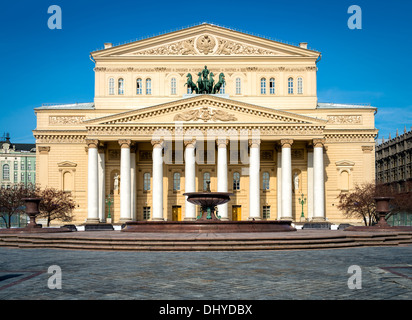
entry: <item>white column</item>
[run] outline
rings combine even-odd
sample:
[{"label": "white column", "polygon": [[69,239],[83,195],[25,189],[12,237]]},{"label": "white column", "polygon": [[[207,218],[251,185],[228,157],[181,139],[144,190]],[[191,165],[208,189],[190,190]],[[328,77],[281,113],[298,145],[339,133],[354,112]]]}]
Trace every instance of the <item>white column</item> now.
[{"label": "white column", "polygon": [[131,174],[130,172],[131,178],[131,218],[134,222],[135,221],[137,220],[136,215],[136,152],[136,147],[132,147],[131,150],[130,163],[131,161]]},{"label": "white column", "polygon": [[[217,138],[219,139],[216,141],[218,149],[217,170],[217,192],[228,192],[228,177],[227,154],[227,147],[228,141],[226,138],[222,139]],[[218,205],[218,213],[221,218],[224,222],[229,220],[228,213],[228,204]]]},{"label": "white column", "polygon": [[324,139],[314,139],[313,143],[314,147],[313,158],[313,167],[314,191],[314,201],[313,205],[314,209],[313,214],[313,221],[325,221],[325,192],[324,169],[324,160],[323,153]]},{"label": "white column", "polygon": [[249,139],[250,153],[249,176],[249,220],[255,219],[256,220],[261,220],[260,207],[260,139]]},{"label": "white column", "polygon": [[99,199],[99,218],[101,222],[105,222],[106,221],[105,212],[105,148],[103,147],[99,147],[98,150],[98,169]]},{"label": "white column", "polygon": [[131,140],[118,140],[121,147],[121,156],[120,179],[120,222],[126,222],[131,220],[131,186],[130,171],[131,173],[130,164],[130,150]]},{"label": "white column", "polygon": [[281,181],[282,173],[282,163],[281,161],[282,157],[281,150],[279,147],[277,154],[277,218],[278,220],[281,219],[282,215],[282,191],[281,187],[282,185]]},{"label": "white column", "polygon": [[313,217],[313,190],[314,186],[313,173],[313,151],[312,149],[308,149],[308,166],[307,164],[308,170],[307,168],[308,176],[308,185],[307,187],[308,193],[307,199],[308,211],[307,217],[310,221]]},{"label": "white column", "polygon": [[88,148],[88,212],[87,223],[99,223],[99,210],[98,212],[99,204],[98,177],[98,140],[87,140]]},{"label": "white column", "polygon": [[282,160],[281,158],[282,166],[282,176],[281,180],[282,184],[281,189],[282,190],[281,195],[282,206],[281,213],[282,214],[281,219],[286,220],[292,220],[292,175],[291,152],[291,147],[293,143],[293,140],[281,140],[282,150]]},{"label": "white column", "polygon": [[[196,141],[194,140],[192,141],[185,141],[185,147],[186,145],[185,152],[185,192],[195,192],[196,185],[195,170],[195,149]],[[188,202],[186,196],[185,209],[185,216],[184,220],[196,220],[196,206]]]},{"label": "white column", "polygon": [[152,140],[153,149],[153,153],[152,157],[153,161],[153,179],[152,198],[153,216],[152,220],[159,221],[164,220],[163,213],[163,159],[162,155],[163,149],[163,140]]}]

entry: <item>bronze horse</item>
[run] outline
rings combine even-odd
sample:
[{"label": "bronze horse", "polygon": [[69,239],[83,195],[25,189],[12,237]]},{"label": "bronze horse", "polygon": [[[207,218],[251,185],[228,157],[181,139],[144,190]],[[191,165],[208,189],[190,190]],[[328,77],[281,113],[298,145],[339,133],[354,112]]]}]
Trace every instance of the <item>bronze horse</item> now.
[{"label": "bronze horse", "polygon": [[216,84],[213,89],[213,94],[219,93],[219,92],[221,88],[225,83],[225,77],[223,73],[220,73],[219,76],[219,80]]},{"label": "bronze horse", "polygon": [[198,92],[198,89],[196,85],[192,80],[192,76],[189,72],[187,75],[188,81],[184,84],[187,85],[191,90],[193,94],[194,91],[197,95]]}]

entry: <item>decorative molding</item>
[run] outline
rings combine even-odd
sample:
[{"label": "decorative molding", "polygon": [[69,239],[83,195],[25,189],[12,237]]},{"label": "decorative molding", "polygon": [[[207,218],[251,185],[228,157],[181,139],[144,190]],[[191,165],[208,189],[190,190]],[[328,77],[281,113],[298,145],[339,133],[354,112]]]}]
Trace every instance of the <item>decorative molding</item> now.
[{"label": "decorative molding", "polygon": [[69,161],[64,161],[59,163],[56,165],[60,168],[72,168],[77,167],[77,164],[73,162]]},{"label": "decorative molding", "polygon": [[86,139],[86,143],[88,148],[98,148],[99,144],[99,140],[95,139]]},{"label": "decorative molding", "polygon": [[214,52],[216,44],[216,38],[210,35],[204,34],[206,35],[202,35],[196,39],[195,44],[197,50],[205,55],[207,55]]},{"label": "decorative molding", "polygon": [[37,148],[39,152],[39,154],[48,154],[50,151],[50,146],[37,146]]},{"label": "decorative molding", "polygon": [[304,160],[304,149],[292,149],[291,152],[291,156],[292,160]]},{"label": "decorative molding", "polygon": [[325,144],[326,140],[327,139],[313,139],[313,146],[314,148],[318,148],[322,147],[323,148]]},{"label": "decorative molding", "polygon": [[116,149],[109,149],[108,152],[108,160],[120,160],[120,150]]},{"label": "decorative molding", "polygon": [[255,138],[251,138],[253,139],[249,139],[248,142],[250,148],[259,147],[261,143],[261,139]]},{"label": "decorative molding", "polygon": [[363,123],[363,119],[362,115],[328,115],[327,118],[329,124],[339,124],[346,125],[361,124]]},{"label": "decorative molding", "polygon": [[280,143],[283,149],[284,148],[291,148],[294,141],[291,139],[284,139],[280,141]]},{"label": "decorative molding", "polygon": [[145,49],[132,53],[132,55],[179,55],[237,55],[242,55],[246,56],[256,55],[273,56],[280,55],[280,53],[274,50],[266,49],[231,40],[213,36],[209,34],[203,34],[199,36],[162,45],[153,48]]},{"label": "decorative molding", "polygon": [[224,111],[220,110],[211,109],[207,107],[201,107],[203,108],[193,110],[189,110],[179,114],[175,115],[173,121],[195,121],[202,120],[206,122],[210,120],[215,121],[236,121],[237,119],[235,116]]},{"label": "decorative molding", "polygon": [[87,118],[84,116],[49,116],[49,124],[52,125],[76,125],[81,123]]},{"label": "decorative molding", "polygon": [[365,153],[372,153],[374,149],[374,147],[372,146],[362,146],[362,151]]},{"label": "decorative molding", "polygon": [[122,139],[118,140],[118,142],[121,148],[130,148],[131,146],[131,142],[132,144],[131,140],[127,139]]}]

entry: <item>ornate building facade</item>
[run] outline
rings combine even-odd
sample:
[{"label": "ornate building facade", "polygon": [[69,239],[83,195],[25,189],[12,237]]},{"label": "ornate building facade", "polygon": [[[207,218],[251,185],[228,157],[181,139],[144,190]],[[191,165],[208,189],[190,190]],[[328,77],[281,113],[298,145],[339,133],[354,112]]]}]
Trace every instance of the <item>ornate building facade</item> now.
[{"label": "ornate building facade", "polygon": [[[109,214],[116,224],[131,220],[194,220],[199,209],[186,202],[182,193],[205,190],[208,183],[212,191],[228,191],[234,193],[231,202],[218,208],[219,215],[226,220],[264,219],[325,220],[338,223],[346,221],[336,207],[338,194],[351,190],[356,183],[375,180],[375,139],[377,133],[374,122],[375,107],[319,103],[317,97],[317,64],[321,53],[307,48],[307,43],[293,46],[208,24],[201,25],[118,46],[106,43],[104,49],[90,53],[95,65],[95,99],[90,103],[36,107],[37,127],[34,131],[37,145],[37,181],[42,186],[53,186],[72,193],[78,205],[74,213],[75,223],[106,221],[109,213],[107,198],[113,199]],[[212,84],[211,91],[203,89]]]}]

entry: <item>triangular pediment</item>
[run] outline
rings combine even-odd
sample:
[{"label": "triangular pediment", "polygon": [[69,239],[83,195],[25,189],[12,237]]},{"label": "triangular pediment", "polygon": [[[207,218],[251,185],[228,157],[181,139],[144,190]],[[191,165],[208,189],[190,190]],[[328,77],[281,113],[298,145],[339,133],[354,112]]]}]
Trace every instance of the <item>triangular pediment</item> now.
[{"label": "triangular pediment", "polygon": [[250,104],[228,99],[214,95],[194,95],[190,97],[150,107],[142,108],[90,120],[85,121],[86,126],[117,125],[169,124],[177,122],[198,124],[205,123],[225,123],[229,124],[234,123],[238,124],[243,123],[251,124],[255,123],[264,124],[279,124],[310,125],[325,126],[326,120],[319,119],[293,113]]},{"label": "triangular pediment", "polygon": [[77,164],[70,161],[65,161],[61,162],[57,164],[59,168],[73,168],[77,166]]},{"label": "triangular pediment", "polygon": [[296,57],[312,57],[317,58],[320,53],[315,51],[256,36],[225,28],[209,24],[202,24],[200,25],[161,35],[98,51],[92,53],[93,58],[104,58],[109,57],[116,58],[151,56],[263,56]]},{"label": "triangular pediment", "polygon": [[342,161],[338,161],[335,163],[337,167],[352,167],[356,164],[354,162],[347,160],[340,160]]}]

